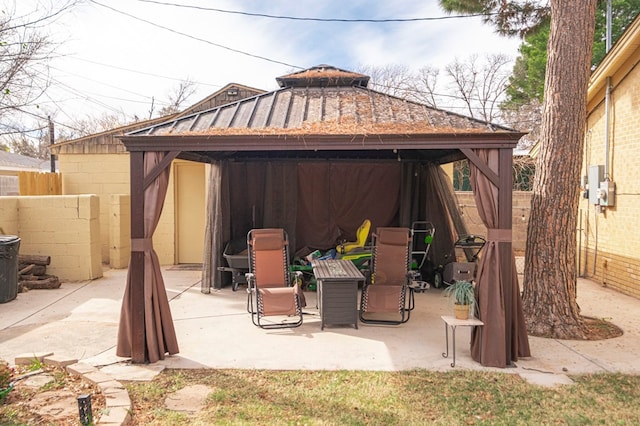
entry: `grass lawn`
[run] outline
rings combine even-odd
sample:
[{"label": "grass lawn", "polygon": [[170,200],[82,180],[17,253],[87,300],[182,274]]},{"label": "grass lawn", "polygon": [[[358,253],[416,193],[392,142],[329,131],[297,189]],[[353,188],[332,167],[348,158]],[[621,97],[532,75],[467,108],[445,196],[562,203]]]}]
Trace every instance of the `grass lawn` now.
[{"label": "grass lawn", "polygon": [[[276,424],[305,425],[414,425],[419,424],[454,425],[534,425],[546,424],[577,425],[603,424],[608,425],[640,425],[640,377],[620,374],[603,374],[572,376],[575,385],[546,388],[530,384],[514,374],[463,371],[437,372],[422,370],[398,372],[325,371],[201,370],[166,370],[150,382],[126,384],[133,404],[133,424],[142,425]],[[164,409],[166,395],[195,383],[209,386],[211,390],[202,411],[191,415]]]}]

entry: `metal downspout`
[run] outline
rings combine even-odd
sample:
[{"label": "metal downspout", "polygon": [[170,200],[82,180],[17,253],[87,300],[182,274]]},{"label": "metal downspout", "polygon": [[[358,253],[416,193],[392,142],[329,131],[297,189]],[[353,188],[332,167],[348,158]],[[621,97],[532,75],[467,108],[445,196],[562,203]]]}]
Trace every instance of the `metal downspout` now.
[{"label": "metal downspout", "polygon": [[609,161],[610,139],[610,121],[611,83],[611,77],[609,76],[606,80],[605,107],[605,144],[604,148],[605,152],[604,171],[604,181],[610,181],[609,168]]}]

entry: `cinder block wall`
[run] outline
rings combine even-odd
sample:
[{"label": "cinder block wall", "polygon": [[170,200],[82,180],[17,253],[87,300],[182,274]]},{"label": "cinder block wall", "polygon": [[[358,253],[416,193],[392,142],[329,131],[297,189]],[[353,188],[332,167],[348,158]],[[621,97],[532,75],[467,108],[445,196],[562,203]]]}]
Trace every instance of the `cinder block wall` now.
[{"label": "cinder block wall", "polygon": [[58,276],[61,280],[70,281],[94,279],[102,276],[102,269],[100,249],[99,214],[99,199],[94,195],[82,195],[80,196],[39,196],[17,197],[0,197],[0,210],[3,218],[17,218],[17,226],[4,231],[14,233],[21,238],[20,254],[42,255],[51,256],[51,263],[47,268],[48,273]]},{"label": "cinder block wall", "polygon": [[109,229],[110,267],[118,269],[127,268],[130,255],[130,228],[130,195],[111,195],[110,200]]},{"label": "cinder block wall", "polygon": [[19,227],[18,206],[18,196],[2,196],[0,199],[0,228],[8,235],[17,235]]},{"label": "cinder block wall", "polygon": [[608,157],[605,151],[605,106],[603,102],[589,114],[587,125],[583,170],[583,175],[587,175],[589,166],[601,165],[605,167],[607,157],[609,161],[609,176],[616,186],[616,198],[614,207],[608,207],[602,212],[597,206],[591,205],[587,199],[581,198],[579,216],[580,222],[581,272],[586,276],[629,295],[640,297],[640,232],[638,228],[640,215],[640,144],[637,140],[640,136],[640,110],[637,103],[640,98],[640,69],[635,68],[614,86],[611,96],[609,147]]},{"label": "cinder block wall", "polygon": [[[96,154],[72,154],[66,153],[59,155],[59,166],[63,176],[63,195],[94,194],[98,196],[100,205],[100,222],[101,254],[102,262],[114,267],[126,267],[128,263],[128,252],[126,262],[122,260],[123,253],[116,252],[117,259],[111,259],[113,247],[112,242],[122,249],[120,240],[126,235],[130,235],[130,226],[125,230],[116,230],[112,228],[114,219],[111,215],[111,208],[121,211],[121,207],[113,207],[111,196],[130,195],[130,161],[128,153]],[[153,238],[154,248],[162,265],[173,264],[175,260],[175,220],[173,182],[173,173],[171,173],[169,187],[160,221]],[[110,235],[111,231],[117,232],[115,236]],[[114,220],[126,220],[121,217]]]},{"label": "cinder block wall", "polygon": [[109,263],[109,228],[110,194],[126,194],[130,193],[129,166],[129,154],[65,154],[59,156],[59,168],[62,172],[62,190],[64,195],[94,194],[98,196],[100,207],[100,237],[102,242],[101,251],[101,259],[103,263]]},{"label": "cinder block wall", "polygon": [[[512,220],[513,240],[513,248],[517,256],[523,255],[526,247],[526,239],[527,229],[530,213],[530,207],[531,193],[523,191],[514,191],[513,194]],[[469,233],[486,237],[488,233],[477,211],[475,200],[472,192],[464,191],[457,191],[456,196],[458,200],[458,204]]]}]

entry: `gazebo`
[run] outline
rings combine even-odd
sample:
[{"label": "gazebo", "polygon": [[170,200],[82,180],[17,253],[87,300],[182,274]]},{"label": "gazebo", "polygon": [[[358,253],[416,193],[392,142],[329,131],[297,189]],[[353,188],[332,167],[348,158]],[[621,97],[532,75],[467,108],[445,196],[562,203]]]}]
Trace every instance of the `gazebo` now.
[{"label": "gazebo", "polygon": [[436,256],[452,251],[451,213],[457,207],[446,202],[443,174],[439,165],[467,158],[470,164],[471,178],[478,211],[489,232],[476,277],[480,319],[486,324],[472,335],[472,357],[483,365],[504,368],[522,356],[530,356],[512,248],[512,151],[523,134],[503,127],[377,92],[368,88],[369,77],[324,64],[277,78],[279,89],[130,133],[120,138],[130,154],[131,188],[131,257],[120,322],[117,355],[131,358],[134,363],[155,362],[179,351],[158,259],[151,242],[164,202],[172,159],[178,158],[210,164],[202,292],[221,286],[218,270],[224,242],[245,234],[251,227],[282,227],[288,230],[293,247],[329,247],[346,230],[355,228],[366,214],[376,226],[407,226],[414,220],[431,220],[439,227],[437,244],[432,248]]}]

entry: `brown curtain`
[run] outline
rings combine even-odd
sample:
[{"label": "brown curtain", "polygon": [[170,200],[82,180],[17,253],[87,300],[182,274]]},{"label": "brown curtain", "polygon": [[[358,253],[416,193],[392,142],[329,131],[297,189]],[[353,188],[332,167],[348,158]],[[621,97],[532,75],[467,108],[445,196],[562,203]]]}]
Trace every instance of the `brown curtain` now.
[{"label": "brown curtain", "polygon": [[[472,335],[471,351],[473,359],[485,366],[504,368],[520,357],[530,356],[530,352],[523,313],[514,255],[511,249],[509,259],[502,259],[499,248],[501,244],[509,243],[498,230],[498,188],[470,161],[471,182],[479,214],[488,230],[487,242],[480,257],[476,279],[476,289],[480,320],[484,321],[484,326],[475,329]],[[497,175],[499,171],[499,149],[482,149],[475,152]],[[500,266],[502,262],[512,262],[512,276],[508,277],[502,276]],[[505,299],[505,294],[512,294],[511,299]],[[510,286],[510,291],[504,292],[506,286]],[[501,172],[511,173],[511,170]],[[510,324],[506,319],[511,318]]]},{"label": "brown curtain", "polygon": [[231,232],[231,238],[246,237],[249,230],[256,228],[264,228],[263,217],[265,202],[265,178],[267,162],[229,162],[228,181],[229,201],[229,221]]},{"label": "brown curtain", "polygon": [[[296,228],[298,193],[297,163],[293,162],[270,162],[266,164],[264,180],[265,184],[264,189],[264,207],[262,221],[264,228],[281,228],[286,230],[291,252],[296,245]],[[292,252],[289,256],[293,256]]]},{"label": "brown curtain", "polygon": [[223,256],[224,246],[229,240],[245,239],[249,230],[256,228],[281,228],[287,231],[291,245],[295,247],[295,226],[297,206],[297,162],[237,162],[221,161],[211,164],[209,176],[207,202],[207,221],[205,229],[205,241],[201,292],[210,293],[211,288],[222,288],[224,283],[224,274],[216,269],[227,264]]},{"label": "brown curtain", "polygon": [[331,214],[330,169],[329,165],[324,163],[303,163],[298,165],[299,190],[296,231],[298,245],[292,247],[294,252],[304,247],[311,249],[319,249],[324,250],[330,248],[340,238],[340,230]]},{"label": "brown curtain", "polygon": [[402,163],[328,162],[230,162],[224,161],[211,166],[205,237],[202,292],[207,294],[212,288],[222,288],[224,275],[217,271],[217,265],[225,265],[222,254],[225,243],[231,239],[245,238],[249,229],[266,227],[286,229],[292,253],[304,248],[325,250],[334,247],[339,240],[355,241],[355,232],[365,218],[371,220],[373,233],[377,227],[392,226],[410,227],[415,220],[432,221],[437,229],[434,242],[429,252],[431,269],[447,262],[454,253],[455,232],[452,228],[452,216],[459,215],[454,193],[444,172],[435,164]]},{"label": "brown curtain", "polygon": [[[166,353],[172,355],[179,352],[174,326],[158,257],[152,245],[152,237],[158,223],[162,210],[168,186],[170,167],[166,167],[160,174],[144,191],[144,239],[132,240],[132,251],[144,251],[144,282],[132,282],[130,267],[121,310],[116,352],[117,356],[126,357],[132,357],[132,311],[131,313],[133,287],[142,285],[144,297],[144,326],[145,342],[148,362],[153,363],[165,358]],[[144,176],[148,176],[151,171],[161,162],[166,154],[162,152],[144,152]]]},{"label": "brown curtain", "polygon": [[223,218],[222,209],[223,204],[222,177],[224,168],[222,162],[214,162],[209,167],[209,175],[207,191],[204,258],[201,285],[201,292],[206,294],[210,293],[211,287],[222,288],[222,272],[218,271],[218,267],[223,265],[222,254],[224,250],[225,239],[228,238],[224,230],[222,219]]},{"label": "brown curtain", "polygon": [[461,231],[452,225],[461,221],[455,194],[451,185],[446,183],[450,181],[440,166],[433,164],[427,164],[422,167],[423,178],[422,191],[425,197],[426,209],[422,219],[431,222],[435,228],[435,234],[429,252],[429,263],[435,267],[446,264],[455,259],[455,247],[456,233]]},{"label": "brown curtain", "polygon": [[398,226],[409,228],[414,221],[421,217],[420,210],[420,206],[423,206],[423,198],[419,195],[425,191],[420,191],[420,167],[419,163],[409,162],[403,164],[401,175],[401,182],[399,203]]},{"label": "brown curtain", "polygon": [[402,168],[401,163],[355,163],[351,162],[323,163],[306,162],[298,164],[298,207],[296,233],[296,249],[306,248],[324,250],[332,248],[341,240],[354,241],[355,232],[366,218],[372,222],[372,232],[378,227],[397,226],[401,192]]}]

